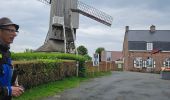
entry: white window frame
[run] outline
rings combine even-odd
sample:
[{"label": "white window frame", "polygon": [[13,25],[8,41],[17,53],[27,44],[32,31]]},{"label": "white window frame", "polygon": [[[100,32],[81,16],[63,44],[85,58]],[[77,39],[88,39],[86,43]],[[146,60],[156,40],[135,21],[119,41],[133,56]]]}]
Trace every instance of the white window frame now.
[{"label": "white window frame", "polygon": [[[135,68],[142,68],[143,66],[143,61],[142,57],[137,57],[133,60],[133,64]],[[140,66],[137,66],[138,65]]]},{"label": "white window frame", "polygon": [[[146,60],[146,67],[149,68],[155,68],[156,64],[153,58],[149,57],[150,58]],[[148,66],[148,63],[147,63],[150,59],[150,62],[151,66]]]},{"label": "white window frame", "polygon": [[153,50],[153,43],[149,42],[147,44],[147,50]]},{"label": "white window frame", "polygon": [[143,66],[141,67],[146,67],[146,62],[147,61],[143,60]]},{"label": "white window frame", "polygon": [[[170,68],[170,58],[166,58],[164,62],[163,63],[164,67],[169,68]],[[166,67],[166,63],[167,61],[167,65]]]}]

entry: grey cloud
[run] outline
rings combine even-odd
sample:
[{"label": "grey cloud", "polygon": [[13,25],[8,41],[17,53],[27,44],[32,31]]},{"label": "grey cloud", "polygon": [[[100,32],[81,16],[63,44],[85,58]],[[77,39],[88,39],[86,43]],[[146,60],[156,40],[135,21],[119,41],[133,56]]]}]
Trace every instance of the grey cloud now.
[{"label": "grey cloud", "polygon": [[[49,16],[49,14],[50,6],[44,4],[36,0],[1,0],[1,4],[0,9],[1,10],[0,17],[4,17],[5,16],[10,18],[16,23],[20,25],[20,32],[16,38],[14,42],[16,44],[12,44],[12,49],[18,50],[22,50],[26,47],[37,48],[44,43],[45,38],[48,30],[49,20],[48,22]],[[22,49],[16,49],[16,45]]]},{"label": "grey cloud", "polygon": [[168,5],[169,7],[170,1],[168,0],[79,0],[87,4],[91,5],[95,7],[95,6],[101,8],[99,7],[103,7],[106,8],[104,7],[114,8],[112,9],[117,8],[124,8],[133,7],[135,8],[138,7],[136,8],[141,7],[145,7],[149,9],[152,8],[160,10],[158,9],[165,9],[166,11],[167,6],[169,9]]}]

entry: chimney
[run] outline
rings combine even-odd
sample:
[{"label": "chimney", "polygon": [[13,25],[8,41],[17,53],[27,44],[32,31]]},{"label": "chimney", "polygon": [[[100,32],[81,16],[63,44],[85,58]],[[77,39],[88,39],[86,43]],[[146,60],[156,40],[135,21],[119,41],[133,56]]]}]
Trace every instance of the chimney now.
[{"label": "chimney", "polygon": [[151,26],[150,27],[150,32],[153,33],[156,31],[156,27],[153,25]]},{"label": "chimney", "polygon": [[125,28],[125,32],[128,32],[129,30],[129,26],[126,26]]}]

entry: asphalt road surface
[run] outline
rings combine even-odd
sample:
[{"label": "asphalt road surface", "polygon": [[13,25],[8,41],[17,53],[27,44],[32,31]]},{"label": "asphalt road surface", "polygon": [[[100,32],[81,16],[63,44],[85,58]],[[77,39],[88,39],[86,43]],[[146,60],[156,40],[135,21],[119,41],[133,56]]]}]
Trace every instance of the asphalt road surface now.
[{"label": "asphalt road surface", "polygon": [[134,72],[113,72],[111,76],[105,76],[100,78],[96,78],[80,84],[77,88],[69,89],[60,94],[55,95],[55,96],[44,99],[42,100],[170,100],[170,80],[163,80],[161,79],[159,74],[142,73]]}]

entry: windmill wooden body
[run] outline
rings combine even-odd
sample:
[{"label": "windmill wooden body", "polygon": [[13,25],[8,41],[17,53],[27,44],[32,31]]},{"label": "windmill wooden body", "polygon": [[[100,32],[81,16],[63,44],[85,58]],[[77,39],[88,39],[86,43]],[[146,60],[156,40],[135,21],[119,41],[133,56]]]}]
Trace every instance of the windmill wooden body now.
[{"label": "windmill wooden body", "polygon": [[44,3],[49,4],[51,5],[50,18],[48,34],[47,33],[46,39],[44,43],[41,47],[37,49],[37,51],[54,52],[67,52],[72,53],[70,52],[75,52],[76,48],[75,50],[76,29],[80,28],[79,27],[79,14],[82,14],[97,21],[109,26],[111,26],[113,18],[105,13],[96,9],[81,2],[77,0],[38,0]]}]

